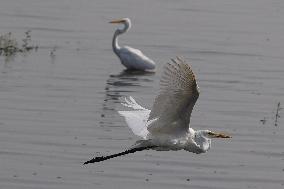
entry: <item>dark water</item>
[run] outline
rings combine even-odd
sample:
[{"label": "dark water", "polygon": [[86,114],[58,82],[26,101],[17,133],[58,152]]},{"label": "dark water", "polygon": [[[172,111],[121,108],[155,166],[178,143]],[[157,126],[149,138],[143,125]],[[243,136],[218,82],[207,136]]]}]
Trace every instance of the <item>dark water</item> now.
[{"label": "dark water", "polygon": [[[118,1],[64,0],[58,1],[28,0],[24,1],[10,0],[2,0],[0,8],[0,34],[11,32],[20,40],[26,30],[32,30],[32,38],[35,44],[39,45],[39,50],[26,56],[18,56],[6,63],[3,57],[0,57],[0,188],[14,189],[81,188],[198,188],[202,189],[213,188],[284,188],[284,133],[283,116],[279,118],[278,127],[274,126],[275,114],[278,101],[284,107],[284,37],[284,2],[259,0],[241,1],[224,0],[212,1],[181,0],[177,1],[136,1],[124,0]],[[197,155],[183,151],[173,152],[145,151],[94,165],[82,166],[82,163],[97,153],[106,154],[119,152],[135,142],[136,138],[127,127],[123,119],[117,114],[117,110],[124,109],[120,104],[121,98],[131,95],[150,108],[153,100],[158,91],[159,78],[163,64],[176,55],[182,55],[192,66],[197,76],[201,94],[192,116],[192,126],[196,129],[208,129],[227,132],[233,135],[232,140],[215,140],[210,151],[205,154]],[[131,17],[134,25],[128,34],[121,37],[120,42],[140,49],[158,63],[157,74],[126,73],[111,49],[111,40],[115,27],[108,23],[112,18]],[[49,55],[54,48],[54,56]],[[280,109],[280,117],[284,113]],[[267,120],[263,125],[262,119]]]}]

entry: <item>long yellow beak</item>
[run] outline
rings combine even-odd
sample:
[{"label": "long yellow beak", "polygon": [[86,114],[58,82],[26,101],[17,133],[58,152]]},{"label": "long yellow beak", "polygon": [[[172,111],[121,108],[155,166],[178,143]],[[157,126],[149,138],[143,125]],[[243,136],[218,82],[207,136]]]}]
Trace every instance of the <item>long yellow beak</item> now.
[{"label": "long yellow beak", "polygon": [[118,23],[124,23],[126,21],[122,19],[117,19],[119,20],[113,20],[108,23],[111,23],[113,24]]},{"label": "long yellow beak", "polygon": [[210,132],[211,133],[207,133],[213,138],[231,138],[233,137],[229,135],[224,133]]}]

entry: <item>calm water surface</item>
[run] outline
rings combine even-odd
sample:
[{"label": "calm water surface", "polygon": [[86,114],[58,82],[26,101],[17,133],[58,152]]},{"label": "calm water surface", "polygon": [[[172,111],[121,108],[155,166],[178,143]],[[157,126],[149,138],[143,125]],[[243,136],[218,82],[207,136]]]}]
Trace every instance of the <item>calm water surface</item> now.
[{"label": "calm water surface", "polygon": [[[263,0],[239,1],[228,0],[208,1],[184,0],[176,1],[148,0],[144,1],[130,0],[113,1],[37,0],[2,0],[0,8],[0,34],[11,32],[20,40],[26,30],[31,30],[33,42],[39,46],[39,50],[26,56],[18,56],[8,62],[0,56],[0,188],[13,189],[39,189],[116,188],[120,189],[135,188],[197,188],[201,189],[214,188],[222,189],[257,188],[284,188],[284,116],[280,117],[278,127],[274,126],[276,106],[279,101],[284,108],[284,36],[284,2],[276,0],[268,1]],[[183,151],[173,152],[146,151],[92,165],[82,166],[83,162],[98,154],[102,155],[120,152],[138,140],[127,127],[123,119],[118,115],[117,110],[125,109],[119,104],[122,98],[130,95],[150,108],[154,98],[158,91],[159,78],[163,64],[176,55],[182,55],[189,61],[197,76],[201,94],[193,113],[192,128],[225,131],[233,135],[232,140],[214,140],[210,151],[205,154],[197,155]],[[134,25],[129,33],[120,38],[120,42],[140,49],[147,55],[156,61],[158,66],[156,74],[126,73],[111,49],[111,39],[116,26],[107,24],[112,18],[131,17]],[[50,56],[51,49],[55,49],[54,56]],[[259,120],[266,119],[265,125]]]}]

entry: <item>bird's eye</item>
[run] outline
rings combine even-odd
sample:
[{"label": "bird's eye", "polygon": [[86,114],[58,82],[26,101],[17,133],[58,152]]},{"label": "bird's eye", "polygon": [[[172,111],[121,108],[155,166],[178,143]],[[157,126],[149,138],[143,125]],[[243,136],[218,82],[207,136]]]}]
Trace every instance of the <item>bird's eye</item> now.
[{"label": "bird's eye", "polygon": [[213,137],[214,133],[209,131],[208,134],[208,135],[212,135]]}]

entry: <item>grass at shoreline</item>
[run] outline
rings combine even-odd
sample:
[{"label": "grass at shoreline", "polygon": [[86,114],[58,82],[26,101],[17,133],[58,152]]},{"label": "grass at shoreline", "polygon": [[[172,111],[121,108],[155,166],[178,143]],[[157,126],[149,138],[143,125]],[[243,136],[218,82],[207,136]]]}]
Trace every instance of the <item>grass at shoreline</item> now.
[{"label": "grass at shoreline", "polygon": [[16,39],[13,36],[11,32],[1,35],[0,36],[0,56],[4,56],[8,58],[16,55],[19,53],[27,53],[33,50],[35,50],[35,52],[38,48],[38,46],[31,45],[32,40],[31,39],[31,31],[29,30],[25,32],[25,36],[20,42]]}]

